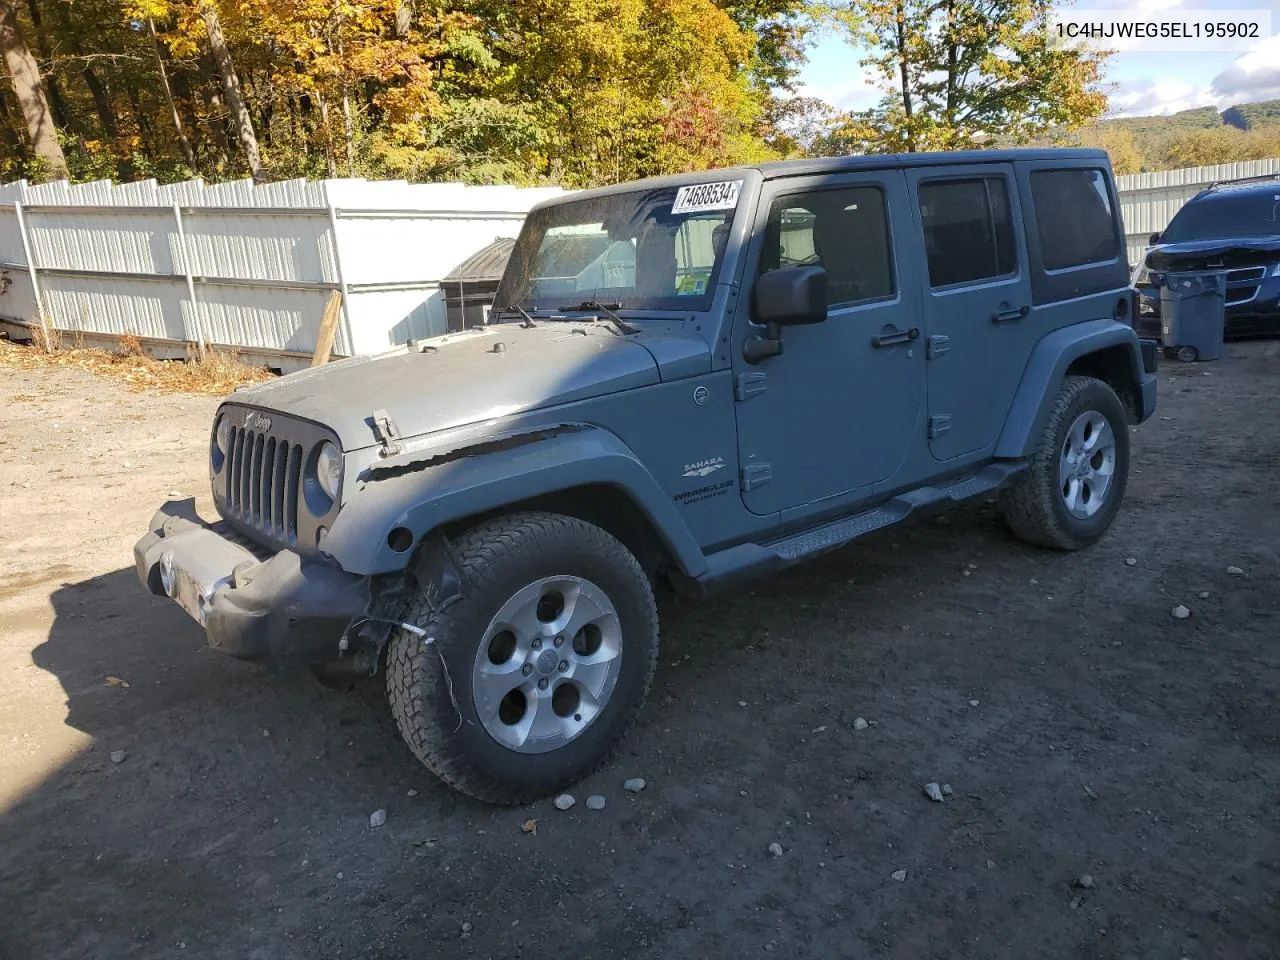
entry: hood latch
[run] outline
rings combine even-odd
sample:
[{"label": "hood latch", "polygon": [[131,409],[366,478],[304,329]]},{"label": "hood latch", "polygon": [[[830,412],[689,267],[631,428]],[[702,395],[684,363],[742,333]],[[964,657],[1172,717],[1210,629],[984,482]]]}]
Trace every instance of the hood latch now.
[{"label": "hood latch", "polygon": [[382,445],[381,456],[385,458],[397,455],[402,451],[402,446],[399,441],[400,432],[388,413],[385,409],[374,410],[372,417],[372,430],[375,437]]}]

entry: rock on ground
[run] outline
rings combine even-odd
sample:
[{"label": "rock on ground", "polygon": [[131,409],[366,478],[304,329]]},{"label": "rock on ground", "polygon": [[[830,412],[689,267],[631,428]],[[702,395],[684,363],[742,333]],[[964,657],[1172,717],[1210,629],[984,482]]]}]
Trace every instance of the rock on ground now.
[{"label": "rock on ground", "polygon": [[553,804],[559,811],[566,811],[572,808],[575,804],[576,800],[573,796],[566,793],[558,796],[553,800]]},{"label": "rock on ground", "polygon": [[369,827],[374,828],[379,827],[385,823],[387,818],[387,814],[385,809],[379,809],[369,815]]},{"label": "rock on ground", "polygon": [[637,793],[644,790],[647,785],[646,780],[642,778],[632,778],[624,781],[623,788],[626,792]]},{"label": "rock on ground", "polygon": [[590,795],[586,800],[586,807],[591,810],[601,810],[605,808],[606,804],[606,800],[604,796],[598,795]]},{"label": "rock on ground", "polygon": [[924,785],[924,793],[932,800],[940,803],[944,801],[943,793],[938,783],[931,782]]}]

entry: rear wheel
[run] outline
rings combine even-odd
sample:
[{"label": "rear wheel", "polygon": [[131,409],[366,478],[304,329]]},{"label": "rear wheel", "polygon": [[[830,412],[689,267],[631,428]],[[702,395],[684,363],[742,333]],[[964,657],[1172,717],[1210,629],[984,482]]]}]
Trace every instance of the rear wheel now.
[{"label": "rear wheel", "polygon": [[1124,408],[1110,385],[1091,377],[1075,376],[1065,379],[1026,472],[1001,497],[1002,513],[1013,532],[1025,541],[1052,548],[1072,551],[1094,543],[1108,530],[1119,508],[1126,487],[1129,459],[1129,436]]},{"label": "rear wheel", "polygon": [[402,630],[392,638],[387,673],[389,697],[397,725],[414,754],[445,781],[465,793],[492,803],[517,804],[550,794],[589,774],[606,760],[639,713],[655,670],[658,638],[656,609],[648,580],[633,555],[605,530],[575,518],[545,513],[521,513],[481,523],[454,542],[453,551],[465,584],[462,598],[436,612],[425,595],[410,605],[405,618],[427,632],[424,638]]}]

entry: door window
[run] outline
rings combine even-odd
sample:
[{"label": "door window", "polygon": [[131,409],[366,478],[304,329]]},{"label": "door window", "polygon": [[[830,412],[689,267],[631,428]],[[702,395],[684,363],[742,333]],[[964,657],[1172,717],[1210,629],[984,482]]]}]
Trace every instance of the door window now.
[{"label": "door window", "polygon": [[832,307],[893,296],[895,289],[885,196],[878,187],[856,187],[787,195],[774,199],[767,224],[761,273],[780,268],[807,265],[821,265],[827,273],[828,302]]},{"label": "door window", "polygon": [[931,286],[935,288],[988,280],[1013,274],[1016,269],[1015,243],[1007,189],[1004,179],[998,176],[961,180],[931,181],[920,184],[918,194]]},{"label": "door window", "polygon": [[1100,169],[1067,169],[1061,170],[1033,171],[1030,176],[1031,191],[1037,213],[1039,239],[1044,268],[1048,270],[1060,269],[1114,260],[1119,254],[1120,245],[1105,177]]}]

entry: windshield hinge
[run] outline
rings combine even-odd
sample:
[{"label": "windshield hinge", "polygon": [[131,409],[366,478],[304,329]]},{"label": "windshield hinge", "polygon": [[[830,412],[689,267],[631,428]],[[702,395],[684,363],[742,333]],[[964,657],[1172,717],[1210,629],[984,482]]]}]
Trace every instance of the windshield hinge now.
[{"label": "windshield hinge", "polygon": [[399,442],[400,433],[393,420],[385,409],[380,409],[373,412],[372,417],[372,428],[374,436],[382,444],[381,456],[385,458],[399,454],[402,450],[402,446]]}]

